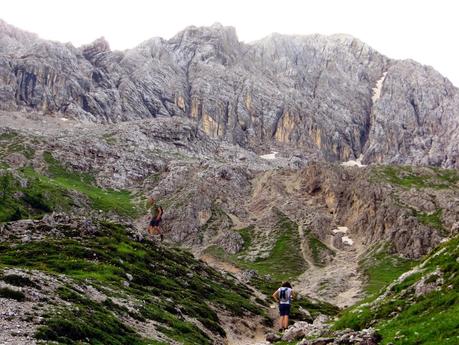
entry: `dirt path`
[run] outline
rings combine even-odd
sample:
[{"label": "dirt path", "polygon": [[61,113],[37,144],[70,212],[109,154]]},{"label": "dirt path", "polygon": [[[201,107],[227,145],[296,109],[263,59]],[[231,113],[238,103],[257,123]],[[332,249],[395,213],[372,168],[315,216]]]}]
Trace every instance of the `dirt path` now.
[{"label": "dirt path", "polygon": [[363,287],[362,286],[362,279],[359,274],[358,269],[358,258],[363,249],[357,241],[350,247],[348,247],[344,250],[334,247],[330,238],[328,246],[336,252],[336,254],[332,262],[325,267],[318,267],[313,265],[304,273],[300,276],[295,284],[295,288],[300,292],[315,298],[321,299],[341,307],[349,306],[357,302],[362,296]]},{"label": "dirt path", "polygon": [[[225,317],[220,316],[227,334],[227,345],[266,345],[270,343],[266,341],[266,334],[271,331],[268,327],[263,326],[261,317],[257,317],[253,319],[242,318],[237,320],[236,324],[233,324],[235,319],[225,319]],[[228,262],[222,261],[210,255],[203,254],[205,255],[199,255],[199,258],[215,269],[225,271],[233,274],[240,279],[240,275],[242,270]],[[274,321],[277,317],[277,307],[273,304],[267,311],[267,316]],[[253,291],[254,297],[265,298],[266,296],[252,287]]]},{"label": "dirt path", "polygon": [[255,332],[253,338],[237,339],[229,339],[228,341],[228,345],[264,345],[271,344],[265,340],[266,338],[265,330],[260,327],[258,327]]}]

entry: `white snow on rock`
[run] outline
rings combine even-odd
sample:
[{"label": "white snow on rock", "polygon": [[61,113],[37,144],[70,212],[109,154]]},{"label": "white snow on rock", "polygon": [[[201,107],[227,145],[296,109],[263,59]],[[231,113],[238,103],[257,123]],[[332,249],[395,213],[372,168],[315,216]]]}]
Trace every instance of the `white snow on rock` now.
[{"label": "white snow on rock", "polygon": [[363,155],[361,154],[358,158],[357,160],[350,160],[346,162],[341,163],[342,166],[352,166],[363,167],[367,166],[362,164]]},{"label": "white snow on rock", "polygon": [[[349,230],[348,227],[342,226],[338,226],[337,228],[332,230],[333,233],[336,234],[338,233],[347,234],[348,230]],[[349,236],[345,235],[341,237],[342,244],[343,243],[351,246],[355,243],[354,242]]]},{"label": "white snow on rock", "polygon": [[342,242],[345,244],[352,246],[354,243],[354,241],[348,236],[343,236],[342,238]]},{"label": "white snow on rock", "polygon": [[381,78],[377,81],[375,86],[372,90],[373,92],[372,99],[373,103],[379,99],[380,98],[382,86],[385,78],[387,74],[387,72],[384,72]]},{"label": "white snow on rock", "polygon": [[276,159],[276,154],[279,153],[274,151],[269,154],[261,155],[260,154],[260,158],[269,160],[273,160]]},{"label": "white snow on rock", "polygon": [[339,226],[340,227],[336,227],[338,228],[333,230],[332,229],[333,233],[347,233],[348,229],[348,227]]}]

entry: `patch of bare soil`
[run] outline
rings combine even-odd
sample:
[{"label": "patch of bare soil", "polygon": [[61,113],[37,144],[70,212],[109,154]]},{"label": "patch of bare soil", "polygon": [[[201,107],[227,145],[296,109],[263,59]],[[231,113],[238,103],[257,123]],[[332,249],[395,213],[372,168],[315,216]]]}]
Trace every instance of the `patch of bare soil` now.
[{"label": "patch of bare soil", "polygon": [[241,272],[241,269],[228,262],[222,261],[215,257],[210,255],[205,254],[201,256],[200,255],[200,259],[213,268],[227,272],[237,275]]}]

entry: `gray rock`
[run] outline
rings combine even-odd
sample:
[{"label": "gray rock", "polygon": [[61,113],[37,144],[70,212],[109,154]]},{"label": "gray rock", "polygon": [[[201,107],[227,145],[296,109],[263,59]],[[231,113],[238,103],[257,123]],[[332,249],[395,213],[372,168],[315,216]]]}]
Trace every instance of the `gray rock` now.
[{"label": "gray rock", "polygon": [[[0,21],[0,108],[6,110],[31,110],[43,113],[57,114],[82,121],[113,122],[150,118],[179,116],[190,118],[211,137],[224,139],[256,151],[267,150],[272,146],[298,148],[306,157],[333,160],[352,160],[362,154],[364,162],[387,162],[435,165],[449,167],[459,167],[459,115],[459,93],[451,83],[432,69],[410,61],[399,61],[388,59],[357,39],[344,35],[285,36],[274,34],[250,44],[239,42],[234,29],[216,24],[210,27],[189,27],[168,40],[153,38],[142,43],[133,49],[122,52],[112,50],[103,38],[79,48],[66,44],[46,41]],[[292,166],[301,166],[303,161],[296,158],[291,161]],[[180,138],[174,142],[179,146],[184,144]],[[238,159],[248,159],[243,153]]]},{"label": "gray rock", "polygon": [[240,280],[245,283],[249,283],[251,280],[253,278],[258,276],[256,271],[254,270],[244,270],[240,275]]},{"label": "gray rock", "polygon": [[436,271],[427,274],[420,279],[414,286],[415,292],[415,296],[417,297],[425,295],[433,291],[437,290],[441,290],[442,285],[444,284],[443,273],[441,270],[437,269]]},{"label": "gray rock", "polygon": [[334,338],[328,338],[322,337],[324,338],[320,338],[312,340],[307,344],[309,345],[324,345],[334,343]]},{"label": "gray rock", "polygon": [[303,320],[307,322],[313,322],[313,319],[309,311],[301,306],[299,306],[298,313],[301,315],[302,319]]},{"label": "gray rock", "polygon": [[308,330],[310,326],[310,324],[306,322],[301,321],[299,322],[295,322],[295,324],[291,326],[286,330],[285,331],[282,337],[282,340],[290,342],[294,340],[298,340],[306,335]]},{"label": "gray rock", "polygon": [[266,341],[271,342],[269,343],[274,343],[281,340],[281,337],[278,335],[274,333],[268,333],[266,336]]},{"label": "gray rock", "polygon": [[238,232],[230,231],[224,231],[220,236],[215,239],[214,243],[221,248],[225,250],[225,252],[229,253],[230,254],[235,254],[239,252],[242,248],[244,244],[244,241],[242,237]]}]

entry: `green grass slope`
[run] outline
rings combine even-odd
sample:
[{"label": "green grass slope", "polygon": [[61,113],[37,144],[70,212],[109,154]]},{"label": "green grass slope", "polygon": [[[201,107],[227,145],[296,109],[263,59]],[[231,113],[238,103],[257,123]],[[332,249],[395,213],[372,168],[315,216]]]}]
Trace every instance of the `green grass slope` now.
[{"label": "green grass slope", "polygon": [[351,328],[357,330],[371,326],[376,328],[383,338],[382,344],[394,343],[400,345],[422,344],[431,345],[455,345],[459,343],[459,259],[459,236],[458,236],[441,245],[412,270],[402,275],[385,289],[384,293],[378,296],[375,295],[371,301],[346,310],[334,324],[335,329]]},{"label": "green grass slope", "polygon": [[414,169],[410,166],[403,166],[389,165],[380,167],[374,169],[374,179],[386,181],[393,185],[399,186],[405,188],[412,188],[421,189],[426,188],[441,189],[458,188],[459,178],[459,171],[452,169],[444,169],[433,167],[427,167]]},{"label": "green grass slope", "polygon": [[368,251],[363,259],[358,263],[367,279],[365,285],[365,289],[369,296],[371,298],[377,295],[384,288],[401,275],[412,268],[416,263],[416,261],[404,258],[390,253],[389,243],[381,243],[383,244],[376,245]]},{"label": "green grass slope", "polygon": [[215,256],[221,259],[232,263],[237,266],[242,268],[255,270],[260,275],[269,275],[277,284],[284,280],[293,280],[307,269],[307,265],[302,257],[300,245],[300,240],[296,224],[283,214],[276,210],[277,219],[276,228],[274,233],[275,239],[274,244],[267,257],[258,258],[254,261],[245,260],[244,255],[251,250],[255,240],[253,237],[253,227],[250,227],[238,230],[244,240],[244,246],[241,252],[234,254],[227,254],[220,247],[212,246],[207,249],[207,253]]},{"label": "green grass slope", "polygon": [[45,152],[41,158],[47,166],[43,171],[39,171],[27,165],[18,169],[0,168],[0,222],[11,221],[30,218],[35,219],[53,211],[63,212],[78,208],[86,208],[90,211],[114,213],[126,217],[132,218],[139,215],[140,209],[133,201],[131,193],[127,191],[117,191],[98,187],[90,174],[84,174],[70,170],[62,166],[49,152]]},{"label": "green grass slope", "polygon": [[[34,269],[53,275],[65,275],[70,283],[57,289],[59,298],[66,301],[67,305],[55,304],[45,316],[43,324],[35,335],[39,339],[67,344],[78,344],[89,340],[89,344],[155,344],[154,340],[143,337],[122,320],[128,318],[142,322],[154,321],[156,330],[169,338],[184,344],[213,344],[209,333],[221,338],[226,337],[218,316],[219,310],[236,317],[263,315],[262,307],[251,301],[250,291],[233,278],[224,276],[201,262],[195,260],[191,254],[181,250],[162,247],[149,242],[136,242],[129,237],[121,224],[97,222],[97,233],[93,236],[70,238],[49,238],[40,241],[24,243],[0,243],[0,268]],[[107,296],[103,301],[95,301],[76,288],[89,284]],[[14,277],[1,278],[19,285]],[[202,329],[190,320],[196,320],[202,324]],[[129,308],[115,301],[125,301]]]}]

